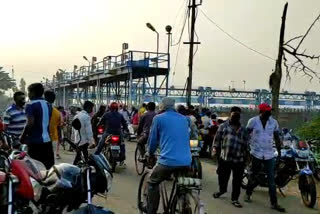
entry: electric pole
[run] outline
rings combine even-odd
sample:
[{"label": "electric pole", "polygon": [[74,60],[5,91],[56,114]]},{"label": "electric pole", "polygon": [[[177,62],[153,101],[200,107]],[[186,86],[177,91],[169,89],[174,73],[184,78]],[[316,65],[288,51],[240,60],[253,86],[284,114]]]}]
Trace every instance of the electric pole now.
[{"label": "electric pole", "polygon": [[[201,5],[202,0],[200,2],[200,4],[196,4],[196,0],[190,0],[189,6],[188,6],[191,11],[191,29],[190,42],[186,42],[183,44],[188,44],[190,45],[189,54],[189,75],[187,81],[188,82],[187,87],[187,106],[190,106],[191,104],[192,83],[193,69],[194,48],[195,43],[196,44],[200,44],[200,42],[196,42],[194,41],[195,35],[195,30],[196,14],[196,8],[200,5]],[[191,3],[192,1],[192,5]]]}]

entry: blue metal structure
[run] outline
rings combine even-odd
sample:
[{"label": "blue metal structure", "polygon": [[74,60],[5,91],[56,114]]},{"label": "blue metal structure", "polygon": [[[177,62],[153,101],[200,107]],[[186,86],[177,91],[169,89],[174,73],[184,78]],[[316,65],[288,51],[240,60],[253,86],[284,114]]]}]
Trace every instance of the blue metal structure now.
[{"label": "blue metal structure", "polygon": [[[170,70],[170,55],[167,53],[159,53],[143,51],[129,51],[117,56],[110,56],[104,57],[102,61],[95,63],[89,66],[83,66],[73,71],[57,73],[52,80],[46,82],[46,86],[55,90],[58,94],[57,99],[58,104],[66,106],[71,105],[80,105],[83,100],[92,100],[97,104],[108,103],[111,101],[117,101],[130,105],[138,105],[144,102],[154,101],[159,102],[163,97],[168,96],[175,98],[178,103],[186,103],[186,90],[182,88],[168,88],[168,78]],[[263,102],[271,103],[271,93],[266,90],[245,91],[227,90],[216,90],[209,87],[200,87],[192,90],[192,103],[196,105],[210,106],[215,105],[238,105],[255,106]],[[280,106],[284,107],[289,106],[310,109],[320,107],[320,95],[313,92],[307,92],[303,93],[280,93]]]}]

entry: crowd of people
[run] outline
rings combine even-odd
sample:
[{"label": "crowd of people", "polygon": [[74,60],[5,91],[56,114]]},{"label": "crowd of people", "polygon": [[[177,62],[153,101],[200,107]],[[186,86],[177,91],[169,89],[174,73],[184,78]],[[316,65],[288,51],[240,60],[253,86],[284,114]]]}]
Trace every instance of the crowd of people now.
[{"label": "crowd of people", "polygon": [[[122,165],[125,165],[126,153],[123,137],[124,132],[128,132],[128,125],[131,124],[140,144],[144,145],[146,156],[152,157],[159,146],[161,150],[157,164],[152,173],[149,182],[149,191],[147,213],[156,213],[159,203],[159,184],[175,171],[188,167],[191,163],[190,140],[198,140],[203,142],[201,155],[207,157],[216,156],[218,160],[218,166],[217,170],[218,176],[219,190],[212,195],[215,199],[227,192],[228,181],[232,171],[233,177],[231,202],[236,207],[243,207],[239,200],[242,176],[249,157],[252,159],[252,173],[250,177],[245,199],[246,202],[252,202],[251,196],[256,185],[255,176],[263,164],[268,178],[270,200],[272,208],[281,212],[286,211],[277,203],[276,188],[274,178],[275,161],[273,144],[274,140],[279,151],[281,143],[278,122],[271,117],[272,108],[266,103],[259,105],[259,115],[249,120],[246,127],[241,122],[241,107],[231,107],[229,119],[225,121],[219,120],[217,114],[205,108],[199,109],[192,106],[187,107],[180,105],[176,107],[174,99],[165,97],[158,107],[153,101],[143,105],[138,109],[133,107],[130,112],[125,105],[113,102],[109,105],[102,105],[98,107],[98,111],[94,113],[95,104],[89,101],[85,101],[82,108],[74,107],[67,113],[63,107],[54,107],[55,97],[54,91],[46,91],[41,83],[33,83],[28,88],[29,103],[26,103],[26,95],[22,92],[15,92],[14,97],[14,102],[4,113],[3,128],[7,133],[15,137],[13,147],[17,148],[21,144],[27,144],[29,156],[43,163],[47,169],[51,168],[55,161],[54,153],[56,153],[56,158],[60,158],[59,151],[59,145],[64,137],[70,138],[77,143],[84,157],[88,159],[88,148],[97,147],[96,152],[101,152],[106,138],[109,134],[121,136],[121,145]],[[81,129],[77,132],[71,130],[69,124],[76,119],[81,122]],[[104,125],[104,135],[99,140],[97,129],[99,125]],[[80,157],[78,152],[73,163],[78,163]]]}]

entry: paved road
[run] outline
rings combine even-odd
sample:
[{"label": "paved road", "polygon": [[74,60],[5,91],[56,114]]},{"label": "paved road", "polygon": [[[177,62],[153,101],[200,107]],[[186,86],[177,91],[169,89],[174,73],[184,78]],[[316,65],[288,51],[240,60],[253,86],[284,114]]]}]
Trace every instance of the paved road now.
[{"label": "paved road", "polygon": [[[255,214],[259,213],[268,214],[273,214],[278,213],[269,208],[268,194],[267,189],[259,188],[254,192],[253,198],[254,202],[250,204],[243,203],[244,207],[241,209],[233,207],[230,202],[230,193],[225,194],[225,196],[219,199],[212,199],[212,193],[217,190],[218,185],[217,180],[217,176],[215,172],[216,168],[210,160],[202,160],[204,177],[203,182],[203,189],[201,193],[201,199],[205,204],[206,214],[225,214],[229,213],[246,214]],[[135,143],[127,143],[127,159],[126,163],[127,165],[126,169],[117,168],[114,176],[112,189],[107,199],[97,196],[94,198],[94,202],[99,205],[106,207],[112,210],[117,214],[133,214],[138,213],[136,202],[138,186],[140,178],[135,172],[134,157]],[[279,203],[287,209],[287,213],[298,214],[314,214],[319,213],[319,210],[306,208],[302,203],[300,196],[296,190],[296,186],[293,181],[287,190],[288,196],[284,198],[279,195]],[[62,159],[58,162],[67,162],[71,163],[74,157],[74,153],[62,152]],[[243,193],[240,198],[240,201],[243,202]]]}]

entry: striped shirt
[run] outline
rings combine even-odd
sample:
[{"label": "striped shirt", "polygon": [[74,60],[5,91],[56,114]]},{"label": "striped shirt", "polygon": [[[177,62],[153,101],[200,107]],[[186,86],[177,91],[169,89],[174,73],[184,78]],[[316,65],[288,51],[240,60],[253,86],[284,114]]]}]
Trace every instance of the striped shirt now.
[{"label": "striped shirt", "polygon": [[25,109],[17,109],[19,108],[15,105],[17,104],[13,104],[5,111],[4,116],[4,123],[6,126],[6,130],[5,130],[8,134],[13,135],[19,137],[22,133],[26,124],[26,114],[24,110]]},{"label": "striped shirt", "polygon": [[240,163],[245,161],[245,158],[248,152],[249,146],[249,136],[247,131],[245,127],[241,126],[238,130],[236,130],[231,126],[230,121],[231,120],[227,120],[226,122],[219,126],[219,127],[214,140],[214,146],[220,153],[220,158],[226,161],[232,162],[235,163]]},{"label": "striped shirt", "polygon": [[34,123],[31,130],[27,133],[26,142],[29,144],[36,144],[52,142],[51,141],[49,130],[49,125],[52,112],[52,108],[51,104],[50,104],[42,98],[37,98],[32,100],[31,101],[31,102],[26,105],[26,111],[27,117],[30,117],[34,119]]}]

